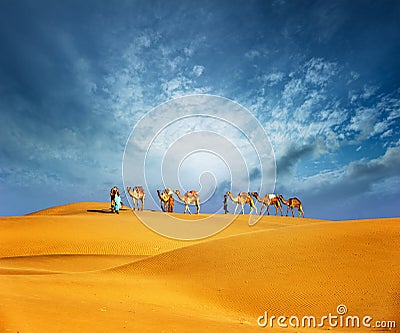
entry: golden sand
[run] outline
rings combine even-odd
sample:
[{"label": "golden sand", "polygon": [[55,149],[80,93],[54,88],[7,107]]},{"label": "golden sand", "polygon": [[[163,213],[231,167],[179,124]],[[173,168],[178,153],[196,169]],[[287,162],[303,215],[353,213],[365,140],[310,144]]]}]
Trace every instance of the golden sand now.
[{"label": "golden sand", "polygon": [[[108,213],[108,203],[78,203],[49,209],[25,216],[0,218],[0,332],[242,332],[368,332],[381,331],[400,332],[400,218],[346,221],[337,222],[285,217],[265,216],[256,225],[249,227],[246,216],[238,216],[230,226],[216,235],[202,240],[192,241],[173,240],[159,235],[146,228],[129,209],[122,210],[119,215]],[[257,318],[267,311],[269,315],[288,317],[314,316],[318,319],[330,313],[337,316],[337,307],[340,303],[347,307],[347,315],[374,318],[369,324],[376,326],[376,320],[396,321],[397,328],[385,329],[375,327],[365,328],[330,327],[326,321],[324,327],[279,327],[276,322],[264,328],[258,327]],[[159,224],[166,218],[163,212],[139,212]],[[197,216],[185,216],[196,224]]]}]

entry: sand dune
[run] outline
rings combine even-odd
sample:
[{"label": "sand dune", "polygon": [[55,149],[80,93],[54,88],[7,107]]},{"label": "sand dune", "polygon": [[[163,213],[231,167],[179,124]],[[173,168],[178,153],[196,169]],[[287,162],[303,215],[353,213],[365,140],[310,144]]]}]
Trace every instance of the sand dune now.
[{"label": "sand dune", "polygon": [[[286,217],[266,216],[250,228],[247,216],[238,216],[228,228],[209,238],[193,241],[179,241],[160,236],[144,226],[130,210],[123,210],[120,215],[108,214],[108,203],[78,203],[49,209],[25,216],[0,218],[0,331],[9,332],[189,332],[228,331],[321,332],[329,329],[335,332],[362,332],[377,331],[377,327],[366,328],[324,327],[274,327],[260,328],[256,319],[266,311],[271,316],[313,316],[319,318],[330,313],[337,315],[337,305],[347,305],[348,315],[373,317],[372,325],[376,326],[376,320],[397,321],[397,327],[390,332],[398,332],[400,323],[400,219],[384,219],[336,222]],[[157,212],[139,212],[157,223],[163,223],[165,214]],[[184,216],[195,224],[203,216]]]}]

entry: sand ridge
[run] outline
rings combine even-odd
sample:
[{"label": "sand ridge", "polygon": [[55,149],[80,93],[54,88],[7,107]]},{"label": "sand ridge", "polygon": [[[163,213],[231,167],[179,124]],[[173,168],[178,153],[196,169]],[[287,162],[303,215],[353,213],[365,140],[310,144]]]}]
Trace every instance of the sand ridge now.
[{"label": "sand ridge", "polygon": [[[257,318],[266,311],[277,316],[306,315],[322,316],[335,311],[338,304],[346,304],[350,315],[370,315],[377,319],[396,320],[400,326],[400,251],[398,246],[400,238],[400,218],[336,222],[286,217],[265,216],[255,226],[249,227],[246,216],[238,216],[230,226],[215,236],[197,241],[182,241],[165,238],[146,228],[129,209],[123,210],[119,216],[108,213],[108,203],[75,203],[20,217],[0,218],[0,320],[0,331],[41,332],[53,331],[62,332],[92,331],[97,332],[124,331],[131,332],[199,332],[224,330],[246,332],[263,331],[257,324]],[[267,331],[286,332],[320,332],[330,328],[292,328],[267,327]],[[142,212],[162,222],[164,214],[160,212]],[[349,332],[349,328],[331,328],[335,332]],[[184,216],[196,223],[197,216]],[[365,332],[365,328],[351,331]]]}]

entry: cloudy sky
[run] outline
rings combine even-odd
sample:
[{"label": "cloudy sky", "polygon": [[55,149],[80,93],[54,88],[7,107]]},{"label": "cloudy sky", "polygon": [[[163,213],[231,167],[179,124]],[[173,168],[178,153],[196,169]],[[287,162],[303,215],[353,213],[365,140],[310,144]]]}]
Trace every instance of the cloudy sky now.
[{"label": "cloudy sky", "polygon": [[399,216],[400,210],[400,2],[387,0],[247,1],[140,1],[104,0],[88,1],[0,0],[0,190],[1,196],[0,215],[18,215],[55,205],[79,201],[109,201],[109,189],[114,185],[122,187],[122,160],[126,143],[135,124],[153,108],[174,98],[194,94],[218,95],[236,102],[249,110],[266,130],[276,156],[277,176],[275,191],[289,197],[295,195],[303,201],[306,217],[341,219]]}]

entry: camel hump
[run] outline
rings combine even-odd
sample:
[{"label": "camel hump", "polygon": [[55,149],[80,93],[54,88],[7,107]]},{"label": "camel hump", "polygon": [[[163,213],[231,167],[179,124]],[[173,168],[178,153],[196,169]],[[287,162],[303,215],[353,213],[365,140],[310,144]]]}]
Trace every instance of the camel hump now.
[{"label": "camel hump", "polygon": [[240,192],[239,195],[241,197],[247,197],[248,196],[248,192]]},{"label": "camel hump", "polygon": [[143,194],[144,192],[144,190],[142,186],[135,186],[134,189],[136,192]]},{"label": "camel hump", "polygon": [[268,194],[269,199],[272,199],[277,197],[277,195],[275,194]]},{"label": "camel hump", "polygon": [[186,195],[186,196],[191,197],[196,196],[198,195],[198,191],[194,190],[191,190],[187,192]]}]

